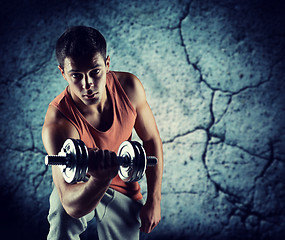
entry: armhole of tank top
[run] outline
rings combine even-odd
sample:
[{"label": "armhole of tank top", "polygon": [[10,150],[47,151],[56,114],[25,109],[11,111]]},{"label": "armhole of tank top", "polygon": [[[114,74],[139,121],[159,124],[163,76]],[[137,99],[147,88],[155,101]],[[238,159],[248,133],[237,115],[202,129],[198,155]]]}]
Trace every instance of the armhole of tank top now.
[{"label": "armhole of tank top", "polygon": [[52,102],[48,105],[55,107],[65,119],[73,125],[77,131],[80,138],[81,139],[82,137],[78,127],[77,128],[76,124],[69,119],[65,113],[64,115],[64,111],[60,109],[62,108],[59,107],[59,104],[54,102]]},{"label": "armhole of tank top", "polygon": [[137,115],[136,111],[134,107],[126,93],[123,88],[116,75],[115,72],[111,71],[110,72],[112,75],[118,87],[123,94],[124,99],[125,99],[127,104],[130,108],[135,116]]}]

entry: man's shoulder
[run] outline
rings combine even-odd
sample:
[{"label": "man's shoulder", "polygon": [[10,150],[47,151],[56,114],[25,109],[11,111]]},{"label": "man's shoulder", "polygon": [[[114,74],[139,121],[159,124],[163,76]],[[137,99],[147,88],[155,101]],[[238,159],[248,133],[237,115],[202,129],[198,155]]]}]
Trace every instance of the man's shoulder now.
[{"label": "man's shoulder", "polygon": [[143,86],[141,82],[134,74],[127,72],[114,72],[120,83],[122,87],[134,106],[136,106],[139,100],[145,98],[145,92]]},{"label": "man's shoulder", "polygon": [[60,103],[66,99],[67,92],[67,88],[65,88],[62,92],[55,97],[50,103],[50,105],[55,105],[55,106],[60,104]]},{"label": "man's shoulder", "polygon": [[55,123],[59,123],[68,121],[65,115],[67,111],[69,103],[70,102],[67,97],[67,89],[66,89],[62,92],[56,97],[54,99],[49,105],[46,115],[45,119],[45,123],[51,124]]},{"label": "man's shoulder", "polygon": [[123,88],[126,87],[128,87],[133,86],[138,79],[134,74],[128,72],[124,72],[114,71],[114,72],[116,76]]},{"label": "man's shoulder", "polygon": [[63,115],[59,110],[58,108],[57,108],[53,105],[49,105],[46,115],[45,119],[45,123],[52,123],[61,122],[59,121],[64,120],[64,116]]},{"label": "man's shoulder", "polygon": [[57,136],[59,134],[65,133],[63,134],[70,137],[73,136],[78,135],[78,133],[76,129],[67,119],[55,106],[51,105],[49,105],[46,115],[45,120],[43,127],[43,135],[53,135]]}]

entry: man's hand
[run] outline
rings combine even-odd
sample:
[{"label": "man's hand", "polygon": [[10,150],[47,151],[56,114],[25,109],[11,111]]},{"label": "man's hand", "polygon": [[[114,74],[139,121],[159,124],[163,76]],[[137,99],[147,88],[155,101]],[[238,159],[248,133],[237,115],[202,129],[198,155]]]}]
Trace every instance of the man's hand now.
[{"label": "man's hand", "polygon": [[149,233],[157,226],[161,219],[161,212],[160,201],[147,201],[145,205],[142,208],[140,213],[141,223],[141,227],[140,229],[142,232]]},{"label": "man's hand", "polygon": [[106,150],[92,149],[88,149],[89,153],[88,173],[95,179],[101,181],[105,182],[110,181],[118,174],[118,170],[119,166],[118,164],[117,155],[113,152]]}]

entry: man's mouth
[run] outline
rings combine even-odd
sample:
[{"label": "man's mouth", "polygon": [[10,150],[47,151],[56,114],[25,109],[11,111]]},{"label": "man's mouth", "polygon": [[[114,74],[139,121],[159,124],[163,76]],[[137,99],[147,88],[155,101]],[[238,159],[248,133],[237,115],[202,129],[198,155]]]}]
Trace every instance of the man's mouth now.
[{"label": "man's mouth", "polygon": [[94,92],[96,93],[88,94],[84,95],[85,98],[90,99],[94,98],[98,93],[99,92]]}]

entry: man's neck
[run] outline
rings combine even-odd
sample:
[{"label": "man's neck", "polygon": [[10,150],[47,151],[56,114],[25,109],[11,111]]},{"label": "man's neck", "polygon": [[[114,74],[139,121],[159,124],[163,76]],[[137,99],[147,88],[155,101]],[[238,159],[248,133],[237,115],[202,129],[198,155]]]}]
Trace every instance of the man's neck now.
[{"label": "man's neck", "polygon": [[71,92],[70,91],[68,87],[68,91],[74,102],[77,107],[83,115],[96,114],[100,114],[105,111],[104,110],[104,109],[109,106],[107,90],[107,86],[99,102],[89,105],[87,105],[80,100],[76,95]]},{"label": "man's neck", "polygon": [[108,98],[107,89],[106,87],[105,90],[100,102],[97,104],[91,105],[89,106],[92,112],[97,111],[99,114],[103,112],[105,108],[109,106]]}]

